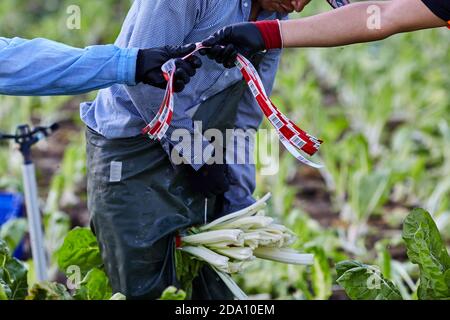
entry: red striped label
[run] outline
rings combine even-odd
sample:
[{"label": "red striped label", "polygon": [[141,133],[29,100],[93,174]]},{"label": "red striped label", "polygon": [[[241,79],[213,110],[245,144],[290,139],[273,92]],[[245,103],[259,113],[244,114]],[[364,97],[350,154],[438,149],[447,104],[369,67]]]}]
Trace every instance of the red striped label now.
[{"label": "red striped label", "polygon": [[[268,96],[264,88],[262,81],[253,65],[243,55],[238,55],[236,65],[240,70],[244,79],[247,83],[251,92],[263,113],[268,120],[278,133],[280,140],[289,152],[300,161],[315,168],[320,168],[321,166],[310,161],[299,153],[300,150],[311,156],[315,154],[319,149],[323,141],[316,138],[310,135],[301,129],[275,106]],[[176,67],[172,60],[163,66],[164,77],[168,79],[168,83],[165,96],[157,114],[147,127],[142,130],[143,133],[148,135],[151,139],[161,140],[165,135],[170,125],[173,114],[173,80]],[[201,44],[197,44],[197,49],[182,59],[186,59],[202,48]]]},{"label": "red striped label", "polygon": [[182,242],[180,234],[179,236],[178,234],[175,238],[175,242],[176,248],[180,248],[182,246]]}]

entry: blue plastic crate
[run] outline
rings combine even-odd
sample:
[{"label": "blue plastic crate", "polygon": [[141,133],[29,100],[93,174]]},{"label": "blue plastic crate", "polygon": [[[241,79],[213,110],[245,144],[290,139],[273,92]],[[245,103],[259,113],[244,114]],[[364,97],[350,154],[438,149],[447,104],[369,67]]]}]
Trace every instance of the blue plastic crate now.
[{"label": "blue plastic crate", "polygon": [[[10,220],[19,218],[23,217],[24,213],[24,201],[22,195],[18,194],[6,193],[0,192],[0,226],[1,226]],[[14,252],[14,256],[19,259],[23,257],[24,248],[23,241]]]}]

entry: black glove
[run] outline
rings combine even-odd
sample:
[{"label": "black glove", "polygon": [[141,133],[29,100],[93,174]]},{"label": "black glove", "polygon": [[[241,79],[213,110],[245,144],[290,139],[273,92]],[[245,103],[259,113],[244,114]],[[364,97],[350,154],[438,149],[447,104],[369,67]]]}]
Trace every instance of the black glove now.
[{"label": "black glove", "polygon": [[205,55],[228,68],[234,67],[238,52],[251,59],[256,53],[266,50],[266,46],[262,35],[255,23],[249,22],[246,23],[240,23],[223,28],[201,43],[204,45],[212,48],[200,50],[200,54]]},{"label": "black glove", "polygon": [[225,164],[205,164],[196,172],[192,167],[189,166],[188,171],[188,178],[191,183],[192,189],[196,192],[202,193],[205,197],[209,198],[215,196],[223,194],[229,190],[230,181],[228,174],[228,166]]},{"label": "black glove", "polygon": [[[181,58],[192,52],[197,47],[194,44],[183,46],[168,46],[157,48],[139,50],[137,61],[136,76],[136,82],[140,83],[140,82],[160,88],[165,89],[167,85],[167,81],[165,79],[161,70],[162,65],[172,58]],[[174,76],[174,92],[181,92],[190,81],[190,78],[196,74],[196,69],[200,68],[202,64],[201,59],[195,56],[192,56],[186,60],[176,59],[175,64],[177,69]]]}]

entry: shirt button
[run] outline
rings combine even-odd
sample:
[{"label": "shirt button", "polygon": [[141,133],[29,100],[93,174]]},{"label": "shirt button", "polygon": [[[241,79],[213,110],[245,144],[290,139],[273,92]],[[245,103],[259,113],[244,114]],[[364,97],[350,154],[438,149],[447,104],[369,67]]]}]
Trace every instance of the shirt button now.
[{"label": "shirt button", "polygon": [[207,100],[207,98],[206,97],[202,97],[201,99],[203,102]]},{"label": "shirt button", "polygon": [[248,7],[248,3],[246,2],[244,2],[243,5],[246,9]]},{"label": "shirt button", "polygon": [[229,76],[229,72],[227,70],[224,74],[225,77],[228,77]]}]

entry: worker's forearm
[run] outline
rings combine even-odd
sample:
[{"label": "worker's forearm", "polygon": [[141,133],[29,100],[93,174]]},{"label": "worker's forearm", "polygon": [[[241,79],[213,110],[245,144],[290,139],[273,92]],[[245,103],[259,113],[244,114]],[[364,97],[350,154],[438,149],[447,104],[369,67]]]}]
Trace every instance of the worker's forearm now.
[{"label": "worker's forearm", "polygon": [[428,8],[419,0],[396,0],[394,1],[366,1],[349,5],[336,10],[305,18],[281,22],[281,29],[284,47],[329,47],[346,45],[355,43],[375,41],[383,39],[395,33],[410,31],[434,27],[444,26],[445,22],[434,16]]},{"label": "worker's forearm", "polygon": [[386,24],[384,29],[368,28],[368,8],[373,5],[377,6],[381,9],[391,1],[364,1],[364,2],[352,4],[336,10],[313,16],[301,19],[281,22],[281,27],[284,47],[328,47],[346,45],[354,43],[374,41],[386,38],[388,27]]},{"label": "worker's forearm", "polygon": [[71,95],[83,93],[102,88],[118,83],[133,85],[135,81],[137,49],[121,49],[112,45],[102,46],[94,46],[84,49],[75,48],[45,39],[39,39],[27,40],[18,38],[10,39],[0,38],[0,94],[11,95]]}]

